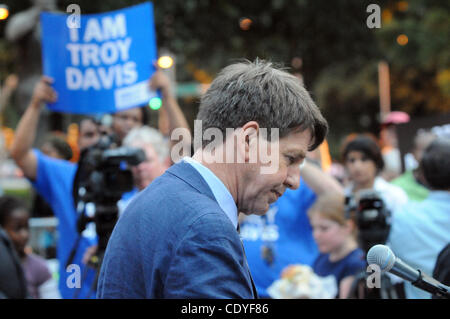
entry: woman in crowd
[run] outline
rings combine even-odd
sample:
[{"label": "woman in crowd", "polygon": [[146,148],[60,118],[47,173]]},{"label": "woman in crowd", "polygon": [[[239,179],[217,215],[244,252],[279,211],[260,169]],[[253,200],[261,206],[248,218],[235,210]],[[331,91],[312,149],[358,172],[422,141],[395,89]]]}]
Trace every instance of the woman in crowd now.
[{"label": "woman in crowd", "polygon": [[384,163],[381,151],[375,140],[369,136],[363,135],[359,135],[344,145],[342,156],[350,181],[345,190],[345,195],[354,197],[357,203],[361,191],[368,190],[373,190],[379,193],[387,208],[392,212],[407,203],[408,199],[406,193],[400,188],[385,181],[382,177],[378,176],[384,167]]}]

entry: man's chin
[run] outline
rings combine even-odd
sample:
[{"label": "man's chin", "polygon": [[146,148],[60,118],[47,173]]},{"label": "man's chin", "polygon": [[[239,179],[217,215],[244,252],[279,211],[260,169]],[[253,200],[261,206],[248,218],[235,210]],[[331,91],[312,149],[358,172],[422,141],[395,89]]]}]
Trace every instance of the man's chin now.
[{"label": "man's chin", "polygon": [[261,216],[265,215],[269,210],[270,206],[270,203],[267,203],[265,206],[257,209],[255,209],[255,211],[250,214],[252,214],[256,215]]}]

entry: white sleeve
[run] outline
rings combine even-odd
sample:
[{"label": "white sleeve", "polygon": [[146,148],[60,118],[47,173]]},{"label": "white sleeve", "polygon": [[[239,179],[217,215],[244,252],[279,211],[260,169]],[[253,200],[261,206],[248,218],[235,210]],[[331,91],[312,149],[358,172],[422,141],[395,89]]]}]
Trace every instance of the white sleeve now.
[{"label": "white sleeve", "polygon": [[61,299],[61,296],[58,287],[57,281],[52,278],[51,278],[45,282],[38,287],[40,299]]}]

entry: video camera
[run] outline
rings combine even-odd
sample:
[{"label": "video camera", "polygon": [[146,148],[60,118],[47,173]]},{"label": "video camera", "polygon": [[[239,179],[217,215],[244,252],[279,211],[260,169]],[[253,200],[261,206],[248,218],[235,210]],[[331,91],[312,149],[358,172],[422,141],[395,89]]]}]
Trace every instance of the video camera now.
[{"label": "video camera", "polygon": [[346,214],[348,219],[354,217],[358,231],[358,240],[360,248],[367,254],[368,250],[374,245],[379,244],[384,244],[388,237],[391,225],[391,213],[387,208],[379,193],[373,190],[364,190],[359,192],[356,200],[355,196],[346,196]]},{"label": "video camera", "polygon": [[97,144],[88,148],[82,152],[74,181],[73,192],[74,203],[79,216],[77,224],[78,232],[81,234],[89,222],[95,222],[96,230],[98,237],[98,248],[97,253],[101,258],[106,248],[107,243],[118,218],[118,208],[117,203],[125,192],[133,190],[133,177],[128,165],[137,165],[146,159],[144,151],[140,149],[127,147],[117,147],[117,143],[114,137],[106,135],[101,138]]},{"label": "video camera", "polygon": [[[379,193],[373,190],[365,190],[358,192],[356,196],[346,196],[346,214],[348,219],[352,218],[355,222],[358,230],[358,235],[357,237],[359,246],[364,252],[364,259],[371,247],[377,244],[385,244],[389,235],[391,224],[391,212],[386,206]],[[348,298],[365,299],[395,299],[404,296],[403,288],[400,286],[391,282],[390,278],[384,274],[380,275],[381,289],[376,289],[368,288],[367,283],[367,272],[364,270],[355,276],[349,293]]]}]

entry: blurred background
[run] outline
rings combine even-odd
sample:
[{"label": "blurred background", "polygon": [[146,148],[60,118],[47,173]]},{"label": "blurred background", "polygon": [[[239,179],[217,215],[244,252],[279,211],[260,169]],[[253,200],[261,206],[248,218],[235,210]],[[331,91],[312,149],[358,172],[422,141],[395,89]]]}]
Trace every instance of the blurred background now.
[{"label": "blurred background", "polygon": [[[172,0],[168,1],[153,1],[158,48],[173,55],[175,78],[177,83],[179,102],[192,128],[199,103],[199,96],[221,68],[234,61],[244,58],[251,60],[257,57],[268,59],[281,64],[303,77],[306,86],[330,123],[331,129],[329,139],[331,156],[337,156],[339,145],[343,137],[352,132],[370,131],[378,136],[380,127],[379,62],[387,62],[390,82],[390,111],[406,111],[412,119],[446,113],[450,111],[450,4],[447,0],[373,1],[352,1],[262,0],[258,1],[200,0]],[[5,38],[6,19],[0,22],[0,80],[3,84],[8,74],[20,72],[20,64],[17,60],[16,46]],[[108,11],[122,8],[143,2],[135,0],[82,1],[68,0],[54,1],[61,12],[71,3],[79,4],[82,14]],[[10,107],[4,108],[4,126],[14,128],[21,114],[12,97]],[[370,13],[365,11],[370,4],[377,4],[381,9],[381,28],[369,28],[366,23]],[[9,7],[9,16],[32,7],[33,2],[23,0],[0,1]],[[56,115],[52,129],[57,129],[65,123]],[[37,58],[40,52],[28,52]]]},{"label": "blurred background", "polygon": [[[154,0],[153,5],[159,55],[167,58],[159,65],[165,68],[174,84],[179,104],[191,128],[198,110],[200,98],[220,70],[227,65],[243,59],[253,60],[257,57],[275,62],[300,78],[329,122],[330,130],[327,140],[330,162],[340,162],[340,148],[346,138],[355,133],[370,133],[379,139],[380,147],[398,147],[403,159],[402,172],[408,167],[405,156],[411,149],[413,137],[419,129],[429,129],[450,136],[450,2],[446,0],[382,0],[378,1],[352,0],[247,0]],[[5,193],[23,198],[29,207],[36,207],[33,188],[4,150],[10,149],[18,122],[28,104],[34,85],[42,72],[38,15],[41,10],[65,13],[69,4],[79,4],[82,14],[97,13],[120,9],[143,2],[136,0],[111,0],[103,1],[81,0],[0,0],[0,126],[4,141],[0,148],[0,188]],[[60,134],[74,150],[73,163],[77,160],[77,123],[82,115],[56,113],[47,109],[40,123],[38,139],[50,132]],[[58,235],[55,231],[57,221],[49,214],[32,215],[30,223],[32,230],[31,247],[47,259],[55,258],[55,247]],[[8,32],[8,22],[22,12],[37,19],[29,24],[26,18]],[[150,124],[157,127],[160,105],[150,106]],[[389,128],[397,127],[395,143],[390,144]],[[379,27],[373,27],[374,18],[379,13]],[[371,5],[377,5],[379,12],[367,9]]]}]

